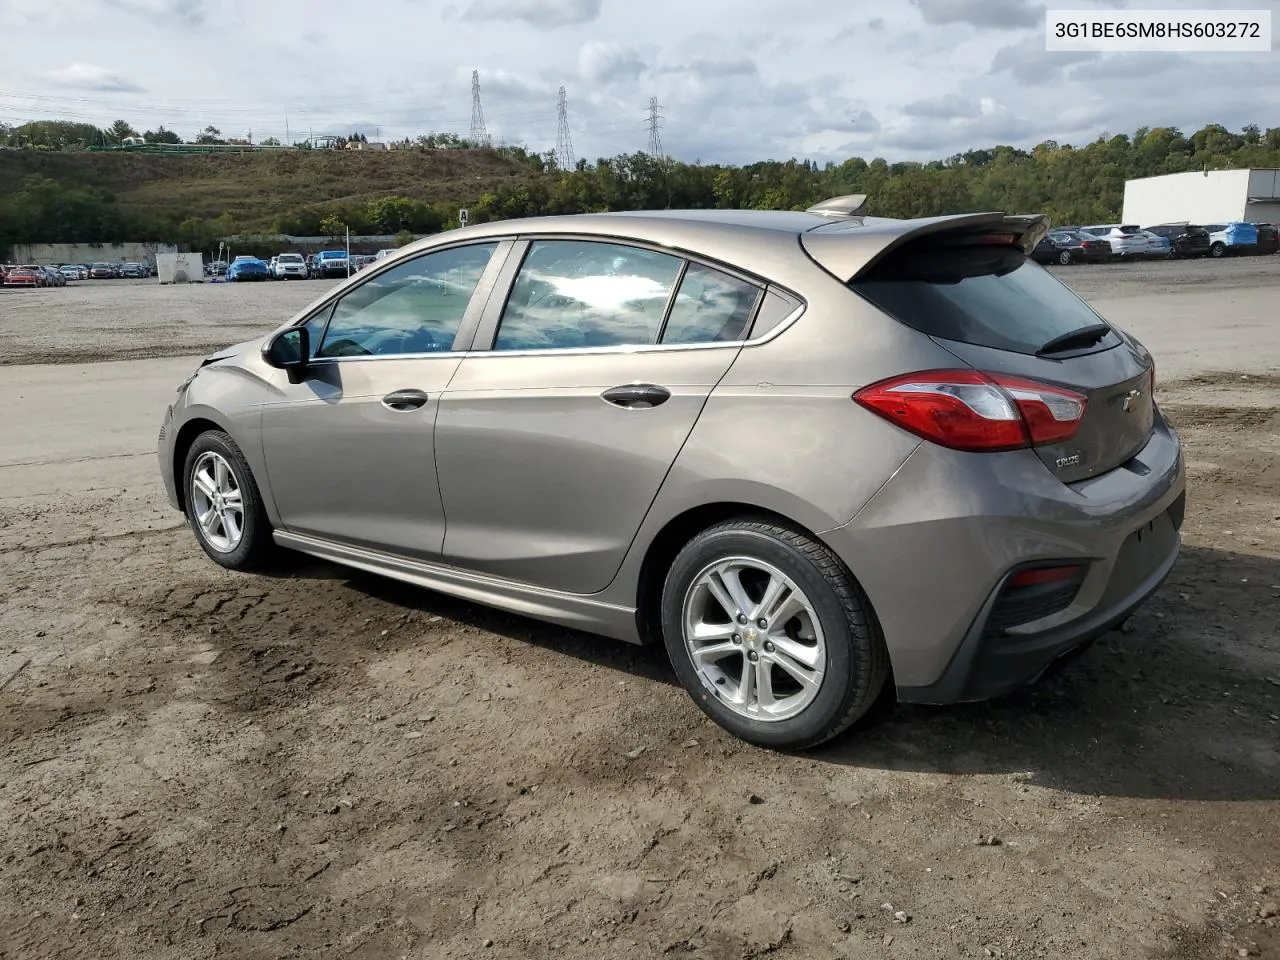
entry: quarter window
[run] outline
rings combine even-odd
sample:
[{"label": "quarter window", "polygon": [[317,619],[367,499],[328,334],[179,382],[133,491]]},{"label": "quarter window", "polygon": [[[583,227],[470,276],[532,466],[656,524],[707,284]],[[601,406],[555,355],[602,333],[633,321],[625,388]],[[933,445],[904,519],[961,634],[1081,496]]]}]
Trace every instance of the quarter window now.
[{"label": "quarter window", "polygon": [[671,292],[683,263],[680,258],[636,247],[589,241],[534,241],[517,276],[502,315],[493,346],[496,351],[587,348],[626,345],[656,344]]},{"label": "quarter window", "polygon": [[450,352],[472,296],[497,246],[496,242],[458,247],[419,256],[379,274],[350,291],[337,302],[317,356],[322,358]]},{"label": "quarter window", "polygon": [[662,344],[688,344],[721,342],[742,340],[760,292],[756,285],[703,265],[690,263],[682,278],[661,340]]}]

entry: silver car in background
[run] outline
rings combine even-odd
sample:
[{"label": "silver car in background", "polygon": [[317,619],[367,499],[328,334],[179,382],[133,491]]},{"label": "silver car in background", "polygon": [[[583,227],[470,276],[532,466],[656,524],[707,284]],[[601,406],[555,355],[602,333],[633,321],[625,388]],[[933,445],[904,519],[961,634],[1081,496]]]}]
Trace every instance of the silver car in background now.
[{"label": "silver car in background", "polygon": [[692,699],[715,721],[749,742],[780,748],[807,748],[839,734],[865,713],[889,682],[901,701],[948,703],[996,696],[1038,677],[1054,662],[1120,622],[1161,584],[1178,555],[1186,483],[1179,441],[1155,405],[1153,360],[1137,341],[1102,318],[1026,255],[1048,228],[1045,219],[989,213],[902,221],[860,216],[858,198],[839,198],[805,212],[677,211],[602,214],[497,222],[455,230],[409,245],[338,286],[268,335],[212,355],[181,385],[161,427],[158,461],[169,497],[212,560],[236,570],[260,566],[277,545],[536,618],[633,642],[660,641]]},{"label": "silver car in background", "polygon": [[1119,259],[1140,259],[1148,255],[1149,247],[1147,236],[1137,225],[1097,225],[1080,228],[1082,232],[1107,240],[1111,246],[1113,256]]}]

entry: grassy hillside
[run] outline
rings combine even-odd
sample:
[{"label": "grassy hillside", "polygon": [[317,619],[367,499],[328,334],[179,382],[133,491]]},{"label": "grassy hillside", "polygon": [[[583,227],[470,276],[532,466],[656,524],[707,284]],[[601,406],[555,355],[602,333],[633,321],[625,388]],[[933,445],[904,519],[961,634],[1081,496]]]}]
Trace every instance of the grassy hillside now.
[{"label": "grassy hillside", "polygon": [[228,213],[241,230],[269,230],[277,218],[308,206],[359,205],[385,197],[406,197],[429,203],[473,203],[483,194],[506,188],[516,188],[539,177],[528,166],[490,150],[454,150],[373,152],[311,151],[251,152],[235,155],[178,155],[0,150],[0,198],[17,193],[26,177],[36,173],[65,186],[106,191],[123,214],[145,214],[176,222],[191,218],[212,219]]}]

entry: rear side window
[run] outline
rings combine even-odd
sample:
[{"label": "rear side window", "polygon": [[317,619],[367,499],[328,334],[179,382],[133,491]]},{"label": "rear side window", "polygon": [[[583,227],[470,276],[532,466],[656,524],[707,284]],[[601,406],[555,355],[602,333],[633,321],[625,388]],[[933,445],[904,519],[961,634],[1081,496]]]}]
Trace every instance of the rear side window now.
[{"label": "rear side window", "polygon": [[604,242],[569,240],[538,240],[532,244],[505,305],[493,347],[494,351],[586,348],[612,346],[643,346],[657,343],[668,302],[683,263],[681,258],[645,249]]},{"label": "rear side window", "polygon": [[[1059,281],[1016,248],[983,246],[940,247],[913,247],[908,245],[850,284],[854,290],[891,316],[929,336],[1031,355],[1056,338],[1103,321],[1096,313]],[[1098,346],[1114,346],[1114,334],[1109,334]]]},{"label": "rear side window", "polygon": [[743,338],[760,291],[756,285],[700,264],[690,263],[680,283],[660,343],[671,345],[735,341]]}]

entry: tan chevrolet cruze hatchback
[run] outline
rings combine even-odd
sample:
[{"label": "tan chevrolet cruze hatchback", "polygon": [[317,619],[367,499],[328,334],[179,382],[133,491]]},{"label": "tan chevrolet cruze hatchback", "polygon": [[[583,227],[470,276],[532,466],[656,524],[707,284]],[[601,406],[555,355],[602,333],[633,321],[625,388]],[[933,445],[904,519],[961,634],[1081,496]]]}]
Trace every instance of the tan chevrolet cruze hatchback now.
[{"label": "tan chevrolet cruze hatchback", "polygon": [[169,495],[210,557],[227,568],[252,569],[276,545],[571,627],[633,642],[661,641],[691,698],[718,723],[755,744],[794,748],[820,743],[853,724],[891,681],[899,700],[938,703],[992,697],[1038,677],[1051,663],[1115,625],[1158,587],[1178,555],[1185,477],[1179,442],[1153,402],[1153,360],[1138,342],[1103,319],[1026,255],[1047,229],[1043,218],[981,214],[902,221],[857,216],[860,198],[840,198],[806,212],[684,211],[622,213],[496,222],[442,234],[407,247],[343,283],[269,335],[211,356],[181,386],[163,421],[158,458]]}]

